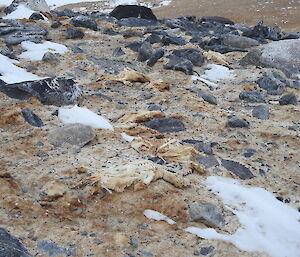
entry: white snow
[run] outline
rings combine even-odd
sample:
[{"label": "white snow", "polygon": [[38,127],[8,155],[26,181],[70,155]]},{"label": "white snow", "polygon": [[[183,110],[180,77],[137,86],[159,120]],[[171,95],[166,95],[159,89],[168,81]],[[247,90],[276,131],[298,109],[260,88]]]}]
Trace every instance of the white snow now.
[{"label": "white snow", "polygon": [[33,61],[42,60],[42,58],[46,52],[48,52],[62,54],[68,51],[67,47],[63,45],[56,43],[47,41],[40,44],[28,41],[24,41],[20,43],[23,49],[28,50],[17,56],[21,58],[26,58]]},{"label": "white snow", "polygon": [[167,222],[168,224],[172,224],[171,225],[176,223],[176,222],[164,215],[156,211],[148,209],[147,208],[144,212],[144,215],[149,219],[160,221],[162,220]]},{"label": "white snow", "polygon": [[13,64],[16,64],[20,62],[16,60],[13,60],[1,54],[0,55],[0,72],[1,74],[0,79],[10,84],[11,83],[16,83],[25,81],[36,80],[43,79],[31,73],[30,73],[23,69]]},{"label": "white snow", "polygon": [[20,19],[27,18],[27,19],[31,16],[34,11],[28,8],[21,4],[22,5],[19,5],[16,9],[16,10],[9,14],[4,17],[6,19]]},{"label": "white snow", "polygon": [[198,80],[203,82],[209,86],[217,86],[217,84],[201,77],[202,76],[198,76],[192,75],[194,76],[191,76],[192,81],[196,81]]},{"label": "white snow", "polygon": [[218,239],[230,242],[242,250],[251,252],[254,251],[265,252],[274,257],[300,257],[300,212],[279,201],[270,193],[264,189],[255,187],[249,188],[242,186],[235,180],[213,176],[208,178],[207,182],[213,193],[221,197],[226,207],[236,215],[241,225],[233,235],[227,234],[222,234],[217,232],[213,229],[203,229],[194,227],[190,227],[184,230],[202,238],[209,239]]},{"label": "white snow", "polygon": [[121,133],[122,138],[128,142],[132,142],[135,137],[134,136],[130,136],[125,133]]},{"label": "white snow", "polygon": [[70,109],[63,108],[59,108],[58,113],[58,117],[63,123],[67,124],[74,123],[78,123],[91,126],[92,127],[98,129],[98,128],[103,129],[114,130],[113,126],[110,123],[107,119],[102,116],[98,115],[90,110],[84,107],[79,107],[76,105]]},{"label": "white snow", "polygon": [[213,64],[209,64],[206,66],[210,68],[210,69],[205,71],[205,74],[201,76],[201,78],[216,82],[225,79],[229,79],[234,78],[234,75],[231,73],[234,71],[230,71],[227,67],[221,65]]}]

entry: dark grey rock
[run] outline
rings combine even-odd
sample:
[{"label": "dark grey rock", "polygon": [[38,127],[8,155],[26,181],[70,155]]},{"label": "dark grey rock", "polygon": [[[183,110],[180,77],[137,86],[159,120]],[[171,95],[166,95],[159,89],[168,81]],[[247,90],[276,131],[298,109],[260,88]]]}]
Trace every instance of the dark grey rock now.
[{"label": "dark grey rock", "polygon": [[138,51],[139,55],[138,57],[138,61],[144,62],[145,61],[149,59],[152,55],[154,50],[153,50],[152,46],[149,42],[145,41],[141,46]]},{"label": "dark grey rock", "polygon": [[60,11],[51,11],[50,13],[55,17],[61,17],[65,16],[71,18],[72,18],[79,15],[80,14],[76,13],[70,9],[66,8],[64,10]]},{"label": "dark grey rock", "polygon": [[168,63],[163,66],[164,68],[165,69],[170,70],[181,71],[188,75],[192,75],[193,73],[193,63],[189,60],[185,58],[181,57],[179,57],[173,54],[173,55],[168,56],[169,60]]},{"label": "dark grey rock", "polygon": [[37,251],[41,254],[43,254],[47,256],[54,257],[64,255],[66,255],[68,251],[66,250],[68,249],[64,248],[53,242],[48,240],[38,240],[37,247]]},{"label": "dark grey rock", "polygon": [[209,255],[210,257],[214,255],[215,253],[215,248],[212,246],[208,246],[210,247],[203,247],[198,250],[196,250],[194,251],[194,255],[198,256],[202,255],[205,256]]},{"label": "dark grey rock", "polygon": [[145,41],[149,42],[150,44],[159,43],[160,43],[162,38],[160,35],[154,34],[152,34],[146,38]]},{"label": "dark grey rock", "polygon": [[118,47],[113,51],[112,56],[114,57],[118,57],[124,55],[125,53],[122,49],[121,47]]},{"label": "dark grey rock", "polygon": [[68,144],[79,146],[81,147],[85,145],[89,142],[94,139],[95,135],[95,133],[92,127],[81,124],[75,124],[77,123],[73,124],[68,124],[60,128],[55,129],[49,133],[49,134],[48,138],[50,143],[56,147],[58,147],[63,145],[67,143]]},{"label": "dark grey rock", "polygon": [[39,13],[35,13],[37,12],[33,13],[32,13],[30,17],[29,18],[29,19],[36,20],[44,20],[44,17]]},{"label": "dark grey rock", "polygon": [[212,155],[206,155],[208,156],[203,156],[197,157],[197,161],[205,166],[205,168],[210,168],[215,166],[219,166],[219,163],[217,159]]},{"label": "dark grey rock", "polygon": [[47,62],[52,64],[56,64],[60,61],[59,60],[56,56],[57,56],[56,54],[49,52],[47,52],[43,55],[42,60],[43,62]]},{"label": "dark grey rock", "polygon": [[32,257],[32,256],[24,246],[18,239],[7,232],[4,228],[0,228],[0,257]]},{"label": "dark grey rock", "polygon": [[36,127],[40,127],[44,126],[44,124],[42,120],[34,113],[33,112],[33,111],[27,108],[23,109],[22,110],[22,114],[25,120],[31,125]]},{"label": "dark grey rock", "polygon": [[142,33],[139,31],[131,30],[132,29],[128,30],[125,30],[122,34],[124,38],[139,37],[143,37],[143,33]]},{"label": "dark grey rock", "polygon": [[240,99],[248,102],[256,103],[256,102],[260,103],[264,103],[265,101],[265,97],[262,93],[258,92],[250,91],[244,91],[240,93],[239,96]]},{"label": "dark grey rock", "polygon": [[245,49],[256,46],[260,45],[259,41],[256,40],[251,38],[237,35],[231,34],[226,34],[222,36],[222,43],[225,45],[243,49]]},{"label": "dark grey rock", "polygon": [[104,28],[103,30],[103,34],[108,34],[106,35],[114,36],[119,34],[120,33],[116,31],[111,28]]},{"label": "dark grey rock", "polygon": [[262,88],[268,91],[267,92],[267,93],[273,95],[279,95],[283,93],[287,84],[289,84],[287,80],[286,80],[281,76],[275,72],[273,71],[267,71],[267,72],[263,74],[263,75],[257,82],[258,85]]},{"label": "dark grey rock", "polygon": [[250,51],[241,61],[241,65],[253,65],[265,67],[270,67],[277,68],[281,70],[290,78],[294,79],[299,80],[300,72],[300,39],[292,39],[290,40],[283,40],[266,44],[258,47]]},{"label": "dark grey rock", "polygon": [[179,119],[173,118],[155,118],[144,123],[145,126],[156,130],[160,132],[161,133],[168,133],[175,132],[184,131],[185,129],[184,123]]},{"label": "dark grey rock", "polygon": [[161,39],[161,43],[163,46],[167,46],[171,44],[182,46],[187,44],[187,43],[182,37],[178,36],[178,37],[167,35],[166,35]]},{"label": "dark grey rock", "polygon": [[199,97],[200,97],[205,101],[209,103],[214,105],[218,105],[217,99],[212,95],[201,90],[200,90],[197,92]]},{"label": "dark grey rock", "polygon": [[151,252],[143,251],[139,251],[138,254],[139,256],[144,257],[154,257],[154,256]]},{"label": "dark grey rock", "polygon": [[247,148],[249,149],[245,149],[245,151],[243,155],[244,157],[249,158],[253,156],[257,151],[255,149]]},{"label": "dark grey rock", "polygon": [[192,221],[198,221],[204,224],[209,227],[215,227],[217,228],[222,226],[225,222],[225,220],[218,207],[215,205],[211,203],[203,203],[199,204],[194,204],[190,206],[188,210],[189,212],[190,217]]},{"label": "dark grey rock", "polygon": [[231,172],[237,176],[242,179],[250,179],[254,177],[254,176],[250,170],[246,167],[240,163],[231,160],[227,160],[223,159],[221,161],[221,165],[226,169]]},{"label": "dark grey rock", "polygon": [[160,24],[159,22],[155,20],[151,20],[147,19],[137,18],[132,17],[130,18],[124,18],[120,19],[117,23],[119,26],[136,27],[147,27],[158,26]]},{"label": "dark grey rock", "polygon": [[125,18],[135,17],[138,18],[138,17],[144,19],[152,20],[156,21],[157,19],[150,8],[144,6],[136,5],[120,5],[116,7],[115,7],[113,11],[109,14],[112,17],[114,17],[119,20]]},{"label": "dark grey rock", "polygon": [[174,55],[185,58],[189,60],[193,63],[193,65],[197,66],[201,66],[204,62],[204,60],[203,53],[197,49],[190,48],[186,49],[174,50],[173,53]]},{"label": "dark grey rock", "polygon": [[213,144],[209,142],[205,142],[198,140],[190,139],[186,139],[188,140],[184,140],[181,142],[186,143],[193,144],[197,150],[197,151],[201,152],[205,152],[204,153],[209,155],[213,154],[213,150],[212,148]]},{"label": "dark grey rock", "polygon": [[163,57],[165,53],[164,49],[157,49],[159,50],[155,50],[154,52],[147,62],[147,65],[151,67],[155,65],[158,60]]},{"label": "dark grey rock", "polygon": [[132,248],[137,249],[138,247],[138,240],[134,237],[130,237],[129,244],[130,244]]},{"label": "dark grey rock", "polygon": [[280,36],[281,32],[279,27],[273,27],[265,26],[263,21],[260,21],[257,25],[244,32],[243,35],[244,36],[256,39],[263,43],[267,42],[266,39],[274,40],[276,41],[280,39]]},{"label": "dark grey rock", "polygon": [[92,30],[97,31],[98,29],[96,21],[86,16],[81,15],[73,18],[70,22],[70,24],[76,27],[80,27],[92,29]]},{"label": "dark grey rock", "polygon": [[54,29],[61,27],[59,26],[62,26],[62,23],[58,21],[56,22],[55,22],[51,24],[51,28],[55,28]]},{"label": "dark grey rock", "polygon": [[269,119],[270,115],[269,111],[269,107],[265,105],[260,105],[255,107],[254,107],[252,111],[252,116],[259,119],[265,120]]},{"label": "dark grey rock", "polygon": [[28,81],[17,83],[12,84],[8,84],[0,86],[0,91],[4,93],[9,97],[21,100],[26,100],[31,97],[34,96],[38,97],[42,104],[49,105],[63,106],[64,105],[76,104],[78,98],[81,94],[81,91],[76,83],[72,79],[58,78],[47,78],[47,79],[32,81]]},{"label": "dark grey rock", "polygon": [[84,36],[84,32],[78,29],[74,28],[68,28],[66,31],[66,38],[69,39],[82,39]]},{"label": "dark grey rock", "polygon": [[228,119],[227,126],[234,128],[249,128],[249,122],[245,119],[238,118],[234,116]]},{"label": "dark grey rock", "polygon": [[298,103],[298,101],[296,95],[293,93],[288,93],[290,94],[286,94],[282,96],[279,100],[279,104],[282,105],[297,105]]},{"label": "dark grey rock", "polygon": [[212,22],[224,24],[234,25],[234,22],[231,20],[227,18],[218,16],[205,16],[200,19],[200,22],[208,22],[212,23]]},{"label": "dark grey rock", "polygon": [[130,49],[135,52],[138,52],[140,48],[143,44],[143,42],[139,41],[135,41],[130,43],[126,45],[125,46],[125,47]]}]

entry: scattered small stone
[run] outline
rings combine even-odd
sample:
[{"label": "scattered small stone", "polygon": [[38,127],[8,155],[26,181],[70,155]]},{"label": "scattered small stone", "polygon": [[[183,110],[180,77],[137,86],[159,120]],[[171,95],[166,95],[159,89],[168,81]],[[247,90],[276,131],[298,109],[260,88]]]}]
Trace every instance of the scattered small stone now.
[{"label": "scattered small stone", "polygon": [[250,149],[245,149],[245,151],[243,155],[244,157],[249,158],[253,156],[257,151],[254,149],[252,149],[248,148]]},{"label": "scattered small stone", "polygon": [[51,144],[52,144],[56,147],[61,146],[67,143],[72,145],[83,146],[95,138],[95,133],[92,127],[81,124],[68,124],[60,128],[54,129],[54,130],[50,132],[49,137],[48,137]]},{"label": "scattered small stone", "polygon": [[133,247],[131,248],[137,249],[138,247],[138,240],[134,237],[130,237],[129,244]]},{"label": "scattered small stone", "polygon": [[208,156],[203,156],[197,157],[197,161],[205,166],[205,168],[209,168],[217,166],[219,166],[219,163],[217,159],[212,155],[206,155]]},{"label": "scattered small stone", "polygon": [[205,101],[213,105],[218,105],[218,102],[216,98],[212,95],[201,90],[199,90],[197,91],[198,95],[199,96]]},{"label": "scattered small stone", "polygon": [[76,27],[80,27],[92,29],[92,30],[96,31],[98,30],[97,23],[92,19],[86,16],[81,15],[74,17],[70,22],[70,24]]},{"label": "scattered small stone", "polygon": [[227,160],[223,159],[221,161],[221,165],[229,171],[230,171],[239,177],[239,178],[244,179],[250,179],[254,177],[254,176],[250,170],[248,168],[241,164],[237,162],[231,160]]},{"label": "scattered small stone", "polygon": [[298,101],[296,95],[293,93],[288,93],[290,94],[286,94],[282,96],[279,100],[279,104],[282,105],[297,105],[298,103]]},{"label": "scattered small stone", "polygon": [[265,120],[269,119],[270,115],[269,111],[269,107],[266,105],[260,105],[255,107],[254,107],[252,111],[252,116],[259,119]]},{"label": "scattered small stone", "polygon": [[66,255],[67,251],[67,249],[62,247],[55,243],[49,240],[38,240],[37,247],[37,251],[41,254],[43,254],[47,256],[54,257],[64,255]]},{"label": "scattered small stone", "polygon": [[31,125],[36,127],[40,127],[44,126],[44,124],[42,120],[34,113],[33,112],[32,110],[25,108],[26,109],[22,109],[22,114],[25,120]]},{"label": "scattered small stone", "polygon": [[192,221],[198,221],[204,224],[209,227],[214,227],[219,228],[224,224],[225,220],[218,207],[212,203],[203,203],[199,204],[194,204],[189,207],[188,211]]},{"label": "scattered small stone", "polygon": [[78,29],[74,28],[68,28],[66,31],[66,38],[69,39],[79,39],[77,38],[82,39],[84,36],[84,32]]},{"label": "scattered small stone", "polygon": [[0,256],[3,257],[32,257],[32,256],[20,241],[20,240],[13,236],[9,233],[5,229],[0,227]]},{"label": "scattered small stone", "polygon": [[228,119],[227,126],[234,128],[249,128],[249,122],[245,119],[241,119],[234,116]]},{"label": "scattered small stone", "polygon": [[61,27],[59,26],[62,26],[62,23],[58,21],[56,22],[55,22],[51,24],[51,28],[55,28],[54,29]]},{"label": "scattered small stone", "polygon": [[210,257],[214,255],[215,254],[214,250],[215,252],[215,248],[212,246],[208,246],[210,247],[203,247],[198,250],[194,251],[194,255],[198,256],[202,255],[205,256],[209,255]]},{"label": "scattered small stone", "polygon": [[184,123],[179,119],[173,118],[155,118],[144,123],[145,126],[156,130],[160,132],[161,133],[170,133],[175,132],[184,131],[185,129]]},{"label": "scattered small stone", "polygon": [[244,91],[240,93],[239,96],[240,99],[248,102],[254,103],[258,102],[259,103],[264,103],[265,101],[265,97],[262,93],[258,92],[248,91]]}]

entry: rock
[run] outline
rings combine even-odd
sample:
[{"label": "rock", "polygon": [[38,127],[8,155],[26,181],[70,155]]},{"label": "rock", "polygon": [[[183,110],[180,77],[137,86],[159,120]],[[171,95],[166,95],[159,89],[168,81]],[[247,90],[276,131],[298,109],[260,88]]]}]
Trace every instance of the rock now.
[{"label": "rock", "polygon": [[4,228],[0,228],[0,256],[3,257],[32,257],[32,256],[24,246],[18,239],[7,232]]},{"label": "rock", "polygon": [[248,37],[231,34],[226,34],[222,36],[222,43],[225,45],[243,49],[245,49],[256,46],[260,45],[259,41],[252,39]]},{"label": "rock", "polygon": [[139,37],[143,37],[143,33],[142,33],[139,31],[131,30],[131,29],[129,30],[125,30],[122,35],[123,35],[124,38]]},{"label": "rock", "polygon": [[56,22],[55,22],[51,24],[51,28],[55,28],[53,29],[59,28],[62,24],[62,23],[58,21]]},{"label": "rock", "polygon": [[25,108],[26,109],[22,109],[22,114],[25,120],[31,125],[36,127],[40,127],[44,126],[44,124],[42,120],[34,113],[33,112],[32,110]]},{"label": "rock", "polygon": [[38,97],[42,104],[49,105],[63,106],[64,105],[76,104],[78,98],[81,94],[81,91],[76,83],[72,79],[58,78],[48,78],[40,80],[32,81],[28,81],[17,83],[11,84],[7,84],[0,87],[0,91],[4,93],[9,97],[21,100],[26,100],[31,97],[34,96]]},{"label": "rock", "polygon": [[257,151],[255,149],[247,148],[249,149],[245,149],[245,151],[243,155],[244,157],[248,158],[253,156]]},{"label": "rock", "polygon": [[45,0],[14,0],[9,6],[4,9],[4,11],[7,15],[8,14],[16,10],[17,6],[18,6],[21,4],[29,9],[36,11],[49,12],[50,12],[50,9]]},{"label": "rock", "polygon": [[184,140],[181,142],[186,143],[193,144],[196,149],[200,152],[204,152],[204,153],[209,155],[213,154],[212,144],[213,146],[213,144],[209,142],[204,142],[199,140],[189,139],[188,140]]},{"label": "rock", "polygon": [[258,92],[248,91],[244,91],[239,94],[239,98],[242,100],[253,103],[264,103],[265,101],[265,97],[262,93]]},{"label": "rock", "polygon": [[59,60],[56,56],[56,54],[49,52],[47,52],[43,55],[42,60],[44,62],[45,62],[53,64],[56,64],[60,61]]},{"label": "rock", "polygon": [[37,247],[37,251],[41,254],[52,257],[60,256],[64,255],[64,257],[67,253],[67,252],[66,248],[64,248],[53,242],[48,240],[38,240]]},{"label": "rock", "polygon": [[275,40],[279,40],[281,31],[280,31],[279,27],[271,27],[265,26],[263,21],[260,21],[257,25],[243,33],[243,37],[244,36],[256,39],[261,42],[263,43],[266,42],[266,39]]},{"label": "rock", "polygon": [[170,70],[181,71],[185,73],[187,75],[192,75],[193,73],[193,63],[187,59],[182,57],[179,57],[173,54],[173,55],[168,56],[169,60],[168,63],[163,66],[164,68],[165,69]]},{"label": "rock", "polygon": [[215,166],[219,166],[219,163],[217,159],[212,155],[209,155],[205,156],[201,156],[197,158],[197,161],[205,166],[205,168],[210,168]]},{"label": "rock", "polygon": [[103,30],[103,34],[104,34],[108,35],[113,36],[120,34],[111,28],[104,28]]},{"label": "rock", "polygon": [[210,23],[214,22],[224,24],[234,25],[234,22],[233,21],[229,19],[224,17],[214,16],[205,16],[200,19],[200,22],[210,22]]},{"label": "rock", "polygon": [[147,62],[147,65],[151,67],[155,65],[158,60],[163,57],[165,52],[164,49],[159,49],[155,51],[154,52]]},{"label": "rock", "polygon": [[192,221],[198,221],[204,224],[209,227],[211,227],[220,228],[225,222],[225,220],[218,207],[215,205],[211,203],[203,203],[199,204],[194,204],[190,206],[188,210],[190,217]]},{"label": "rock", "polygon": [[139,53],[138,60],[139,61],[143,62],[147,60],[151,57],[153,53],[153,49],[151,44],[147,41],[143,43],[139,49],[138,52]]},{"label": "rock", "polygon": [[118,57],[124,55],[125,53],[122,49],[121,47],[118,47],[113,51],[112,56],[114,57]]},{"label": "rock", "polygon": [[125,18],[121,19],[116,23],[120,26],[135,27],[150,27],[159,25],[159,22],[155,20],[146,19],[138,18],[130,17],[132,18]]},{"label": "rock", "polygon": [[151,9],[143,6],[137,5],[120,5],[116,7],[115,7],[113,11],[109,14],[112,17],[114,17],[119,20],[125,18],[135,17],[138,18],[138,17],[143,19],[152,20],[156,21],[157,19],[155,15],[153,13]]},{"label": "rock", "polygon": [[269,111],[269,107],[265,105],[260,105],[255,107],[254,107],[252,111],[252,116],[259,119],[265,120],[269,119],[270,115]]},{"label": "rock", "polygon": [[150,44],[159,43],[160,43],[162,38],[160,35],[154,34],[152,34],[146,38],[145,41],[149,42]]},{"label": "rock", "polygon": [[95,138],[95,133],[92,127],[81,124],[74,123],[76,124],[68,124],[62,127],[52,130],[49,134],[48,139],[50,143],[56,147],[64,145],[65,143],[82,147]]},{"label": "rock", "polygon": [[266,92],[271,95],[279,95],[283,93],[287,84],[288,84],[288,81],[275,72],[273,71],[267,71],[259,80],[258,78],[257,84],[262,88],[268,91]]},{"label": "rock", "polygon": [[29,19],[36,20],[44,20],[44,17],[39,13],[33,13],[29,18]]},{"label": "rock", "polygon": [[135,41],[130,43],[126,45],[125,46],[125,47],[130,49],[135,52],[138,52],[140,48],[143,44],[144,43],[139,41]]},{"label": "rock", "polygon": [[217,99],[212,95],[201,90],[197,90],[199,91],[197,92],[199,97],[200,97],[205,101],[209,103],[214,105],[218,105]]},{"label": "rock", "polygon": [[80,27],[92,29],[92,30],[96,31],[98,30],[97,23],[92,19],[86,16],[81,15],[74,17],[70,22],[70,24],[76,27]]},{"label": "rock", "polygon": [[293,105],[297,105],[298,101],[296,95],[293,93],[288,93],[290,94],[286,94],[282,96],[279,100],[279,104],[282,105],[288,105],[292,104]]},{"label": "rock", "polygon": [[173,54],[177,56],[186,58],[187,59],[193,63],[193,65],[197,66],[201,66],[203,64],[204,60],[203,53],[197,49],[189,48],[187,49],[173,50]]},{"label": "rock", "polygon": [[182,46],[187,44],[187,43],[182,37],[178,36],[178,37],[168,35],[164,35],[166,36],[163,36],[161,40],[161,44],[164,46],[167,46],[171,44]]},{"label": "rock", "polygon": [[55,17],[66,17],[64,16],[71,18],[72,18],[79,15],[79,14],[72,11],[71,9],[65,8],[64,10],[60,11],[51,11],[51,14]]},{"label": "rock", "polygon": [[145,126],[156,130],[160,132],[161,133],[170,133],[175,132],[184,131],[185,129],[184,123],[179,119],[173,118],[155,118],[144,123]]},{"label": "rock", "polygon": [[66,31],[66,38],[69,39],[79,39],[77,38],[82,39],[84,36],[84,32],[78,29],[74,28],[68,28]]},{"label": "rock", "polygon": [[223,159],[221,161],[221,165],[226,169],[231,172],[237,176],[242,179],[250,179],[254,177],[254,176],[250,170],[248,168],[241,164],[237,162],[231,160],[227,160]]},{"label": "rock", "polygon": [[194,255],[198,256],[202,255],[205,256],[210,255],[208,256],[213,256],[215,253],[215,248],[212,246],[208,246],[210,247],[203,247],[198,250],[194,251]]},{"label": "rock", "polygon": [[249,128],[249,122],[245,119],[241,119],[234,116],[228,119],[227,126],[234,128]]},{"label": "rock", "polygon": [[277,68],[283,71],[289,78],[298,79],[299,81],[300,75],[300,39],[293,39],[289,40],[284,40],[276,42],[272,42],[256,48],[252,50],[240,61],[241,65],[253,65],[265,67],[270,67]]}]

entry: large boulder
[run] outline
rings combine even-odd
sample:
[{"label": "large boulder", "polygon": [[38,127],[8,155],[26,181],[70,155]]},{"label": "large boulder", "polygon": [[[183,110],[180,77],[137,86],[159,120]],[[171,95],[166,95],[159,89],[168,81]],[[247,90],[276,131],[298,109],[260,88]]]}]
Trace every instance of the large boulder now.
[{"label": "large boulder", "polygon": [[300,39],[293,39],[289,40],[285,40],[273,42],[258,47],[250,51],[241,61],[241,65],[252,65],[277,68],[281,70],[289,77],[295,79],[300,79]]},{"label": "large boulder", "polygon": [[153,20],[157,20],[156,16],[153,13],[151,9],[143,6],[135,5],[118,5],[110,14],[110,16],[114,17],[119,20],[125,18],[135,17],[144,19]]}]

